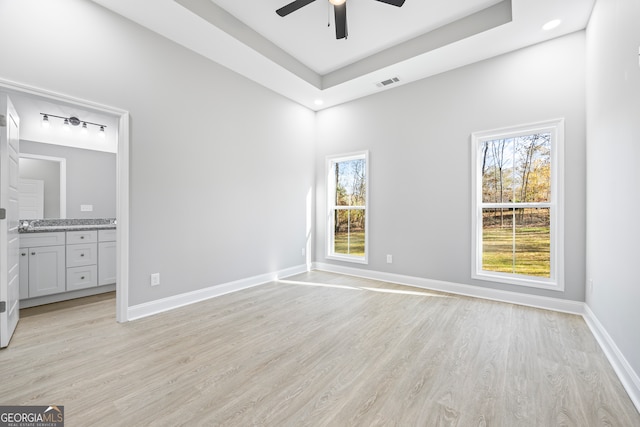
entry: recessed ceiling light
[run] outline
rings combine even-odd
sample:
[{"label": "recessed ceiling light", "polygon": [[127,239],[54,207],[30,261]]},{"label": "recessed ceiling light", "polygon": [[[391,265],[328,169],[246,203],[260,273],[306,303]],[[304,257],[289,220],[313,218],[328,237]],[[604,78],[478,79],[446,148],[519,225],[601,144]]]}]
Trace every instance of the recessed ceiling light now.
[{"label": "recessed ceiling light", "polygon": [[318,106],[323,105],[323,100],[321,99],[316,99],[314,102],[314,104]]},{"label": "recessed ceiling light", "polygon": [[341,5],[347,1],[345,0],[329,0],[330,3],[334,5]]},{"label": "recessed ceiling light", "polygon": [[546,31],[552,30],[560,25],[562,21],[559,19],[554,19],[556,20],[552,20],[543,25],[542,29]]}]

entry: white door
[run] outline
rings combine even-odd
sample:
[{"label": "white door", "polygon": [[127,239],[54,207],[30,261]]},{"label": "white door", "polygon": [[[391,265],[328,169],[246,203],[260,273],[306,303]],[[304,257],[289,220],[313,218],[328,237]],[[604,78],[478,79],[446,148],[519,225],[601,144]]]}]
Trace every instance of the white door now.
[{"label": "white door", "polygon": [[19,183],[19,138],[18,134],[19,126],[19,118],[8,96],[4,93],[0,93],[0,347],[7,347],[18,322],[19,314],[19,237],[18,233],[19,217]]},{"label": "white door", "polygon": [[42,180],[19,178],[19,219],[44,219],[44,181]]}]

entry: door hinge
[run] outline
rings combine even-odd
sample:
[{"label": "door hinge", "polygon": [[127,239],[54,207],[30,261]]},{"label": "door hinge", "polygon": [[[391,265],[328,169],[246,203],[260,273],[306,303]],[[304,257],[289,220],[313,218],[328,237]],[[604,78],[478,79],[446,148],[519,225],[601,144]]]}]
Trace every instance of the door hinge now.
[{"label": "door hinge", "polygon": [[0,301],[0,313],[4,313],[6,310],[6,302],[4,301]]},{"label": "door hinge", "polygon": [[6,219],[6,210],[4,208],[0,208],[0,219]]}]

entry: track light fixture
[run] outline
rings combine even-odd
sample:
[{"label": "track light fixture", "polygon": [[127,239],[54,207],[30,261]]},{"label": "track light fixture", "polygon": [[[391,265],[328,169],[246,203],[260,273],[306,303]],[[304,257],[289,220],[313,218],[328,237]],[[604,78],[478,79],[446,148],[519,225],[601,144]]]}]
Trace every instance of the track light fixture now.
[{"label": "track light fixture", "polygon": [[104,138],[106,131],[105,129],[107,126],[103,124],[95,123],[82,120],[74,116],[68,117],[59,116],[51,114],[45,113],[39,113],[42,117],[42,127],[48,128],[50,124],[49,118],[54,117],[63,120],[63,124],[65,129],[70,129],[72,125],[75,127],[82,124],[81,128],[84,134],[88,129],[87,125],[91,125],[95,126],[99,128],[99,135]]}]

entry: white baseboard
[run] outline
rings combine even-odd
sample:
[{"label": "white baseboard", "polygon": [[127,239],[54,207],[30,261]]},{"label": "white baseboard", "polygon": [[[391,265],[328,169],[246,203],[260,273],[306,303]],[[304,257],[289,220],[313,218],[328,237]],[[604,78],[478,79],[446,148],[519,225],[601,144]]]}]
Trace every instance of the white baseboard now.
[{"label": "white baseboard", "polygon": [[411,276],[346,267],[323,263],[315,263],[311,266],[314,269],[377,280],[412,286],[432,290],[473,297],[528,306],[579,315],[583,314],[584,303],[575,301],[512,292],[442,281],[427,279]]},{"label": "white baseboard", "polygon": [[611,364],[632,401],[640,413],[640,378],[628,362],[618,347],[604,327],[597,318],[588,305],[585,304],[585,312],[583,316],[588,326]]},{"label": "white baseboard", "polygon": [[308,271],[307,265],[302,265],[260,275],[222,284],[157,300],[128,307],[127,314],[127,320],[133,320],[138,319],[209,299],[230,293],[271,282],[278,279],[283,278]]}]

